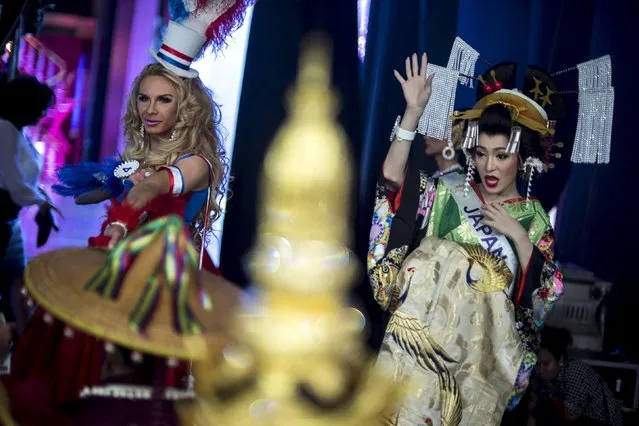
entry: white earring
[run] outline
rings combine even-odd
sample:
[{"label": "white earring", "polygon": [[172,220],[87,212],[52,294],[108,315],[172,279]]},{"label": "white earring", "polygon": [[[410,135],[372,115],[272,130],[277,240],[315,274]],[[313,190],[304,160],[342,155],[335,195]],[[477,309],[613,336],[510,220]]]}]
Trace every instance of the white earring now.
[{"label": "white earring", "polygon": [[144,142],[145,132],[144,125],[145,124],[141,123],[140,128],[140,134],[141,138],[140,143],[140,148],[143,149],[144,149]]},{"label": "white earring", "polygon": [[446,147],[443,149],[442,154],[443,158],[447,160],[452,160],[455,156],[455,151],[453,147],[452,142],[449,141]]},{"label": "white earring", "polygon": [[464,196],[467,197],[469,193],[472,180],[473,180],[475,166],[474,162],[470,156],[471,155],[467,154],[467,171],[464,186]]},{"label": "white earring", "polygon": [[529,173],[528,177],[528,181],[526,199],[530,199],[530,195],[531,193],[533,176],[535,172],[541,173],[546,171],[546,167],[541,160],[535,157],[528,157],[524,163],[523,169]]},{"label": "white earring", "polygon": [[170,139],[172,142],[175,138],[176,134],[176,130],[173,130],[171,134]]}]

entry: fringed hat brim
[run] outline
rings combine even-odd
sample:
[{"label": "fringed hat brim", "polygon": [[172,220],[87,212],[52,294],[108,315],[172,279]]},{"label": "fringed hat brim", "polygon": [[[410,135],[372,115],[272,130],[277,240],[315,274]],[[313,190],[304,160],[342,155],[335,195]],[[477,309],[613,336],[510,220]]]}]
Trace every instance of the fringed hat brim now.
[{"label": "fringed hat brim", "polygon": [[[36,257],[28,265],[25,272],[26,286],[31,296],[42,308],[69,326],[111,343],[156,356],[184,359],[197,359],[199,353],[193,353],[193,348],[203,341],[214,348],[229,342],[231,321],[239,304],[241,291],[225,279],[206,272],[199,272],[202,286],[213,302],[213,308],[208,310],[201,308],[196,291],[188,293],[189,304],[204,329],[201,334],[184,335],[177,332],[172,325],[170,295],[168,290],[159,297],[166,299],[159,303],[151,321],[142,335],[129,324],[130,306],[135,303],[141,285],[124,285],[117,299],[105,298],[94,292],[85,290],[86,285],[107,260],[108,252],[100,249],[70,248],[46,253]],[[143,274],[136,274],[130,279],[135,283],[145,279]]]}]

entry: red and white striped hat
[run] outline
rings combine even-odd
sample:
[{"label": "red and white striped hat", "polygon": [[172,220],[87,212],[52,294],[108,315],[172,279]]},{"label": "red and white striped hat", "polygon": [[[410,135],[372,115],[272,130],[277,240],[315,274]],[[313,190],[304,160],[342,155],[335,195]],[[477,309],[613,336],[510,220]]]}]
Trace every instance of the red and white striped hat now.
[{"label": "red and white striped hat", "polygon": [[233,31],[241,26],[247,8],[253,4],[254,0],[169,0],[169,6],[171,18],[161,46],[158,51],[150,49],[151,55],[162,65],[179,76],[187,78],[198,78],[198,72],[190,68],[192,63],[209,44],[216,50],[220,49],[226,44],[226,39]]},{"label": "red and white striped hat", "polygon": [[207,39],[204,35],[198,33],[192,29],[174,21],[170,21],[160,49],[156,52],[151,50],[151,54],[158,62],[171,71],[179,76],[187,78],[194,78],[198,77],[198,72],[190,67],[194,60],[199,54]]}]

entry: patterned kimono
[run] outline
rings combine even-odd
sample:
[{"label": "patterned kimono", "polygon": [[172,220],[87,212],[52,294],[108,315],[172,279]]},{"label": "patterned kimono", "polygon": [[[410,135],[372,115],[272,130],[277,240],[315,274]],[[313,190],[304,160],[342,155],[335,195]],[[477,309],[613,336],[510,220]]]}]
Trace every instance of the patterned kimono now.
[{"label": "patterned kimono", "polygon": [[553,262],[553,238],[549,219],[538,200],[515,199],[506,201],[504,207],[526,230],[535,248],[525,271],[519,267],[516,253],[507,238],[483,223],[480,208],[483,203],[475,187],[464,196],[464,176],[456,171],[434,180],[422,172],[410,172],[398,194],[386,190],[383,180],[378,184],[368,255],[368,273],[376,300],[388,314],[388,323],[378,361],[379,366],[389,370],[397,380],[408,378],[409,385],[403,403],[386,424],[399,425],[499,425],[505,409],[517,405],[526,387],[536,361],[537,331],[553,304],[563,293],[562,279]]}]

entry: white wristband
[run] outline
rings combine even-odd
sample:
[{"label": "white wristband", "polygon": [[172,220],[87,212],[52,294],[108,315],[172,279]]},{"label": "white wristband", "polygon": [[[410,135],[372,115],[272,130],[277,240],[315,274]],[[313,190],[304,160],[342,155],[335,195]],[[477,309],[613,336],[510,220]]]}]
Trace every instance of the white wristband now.
[{"label": "white wristband", "polygon": [[398,127],[396,137],[401,140],[410,141],[414,140],[416,133],[415,131],[411,132],[401,128],[402,127]]},{"label": "white wristband", "polygon": [[104,233],[106,234],[113,226],[118,227],[123,230],[122,240],[124,238],[125,238],[128,233],[127,225],[122,222],[118,221],[114,221],[114,222],[109,223],[105,229]]},{"label": "white wristband", "polygon": [[393,142],[396,138],[401,140],[410,142],[414,140],[417,131],[408,131],[399,127],[400,119],[401,121],[401,116],[398,116],[397,118],[391,134],[390,141]]}]

